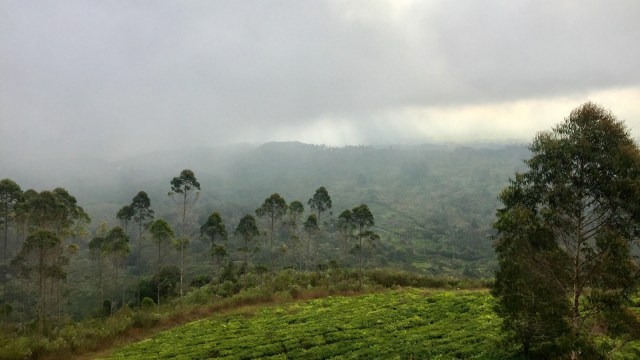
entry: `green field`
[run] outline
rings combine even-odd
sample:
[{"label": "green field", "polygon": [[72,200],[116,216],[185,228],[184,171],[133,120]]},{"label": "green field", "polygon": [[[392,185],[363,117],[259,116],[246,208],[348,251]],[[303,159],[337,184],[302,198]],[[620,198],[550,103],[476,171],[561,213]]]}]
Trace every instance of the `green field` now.
[{"label": "green field", "polygon": [[516,350],[505,349],[499,332],[500,322],[492,310],[493,298],[485,291],[427,291],[415,290],[393,291],[356,297],[331,297],[310,301],[217,315],[164,332],[153,338],[117,350],[107,359],[199,359],[216,358],[239,359],[347,359],[358,358],[411,359],[514,359]]}]

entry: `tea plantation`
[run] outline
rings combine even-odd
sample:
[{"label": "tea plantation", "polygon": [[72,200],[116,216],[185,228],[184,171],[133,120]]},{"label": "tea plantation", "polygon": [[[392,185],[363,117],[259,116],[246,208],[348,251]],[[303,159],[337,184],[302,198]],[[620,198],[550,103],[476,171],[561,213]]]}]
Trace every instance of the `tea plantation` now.
[{"label": "tea plantation", "polygon": [[206,359],[211,358],[234,359],[371,359],[375,358],[392,359],[515,359],[517,350],[505,348],[499,331],[500,321],[492,310],[493,298],[485,291],[427,291],[415,290],[393,291],[356,297],[333,297],[278,306],[260,308],[253,312],[243,311],[218,315],[164,332],[153,338],[117,350],[107,359]]}]

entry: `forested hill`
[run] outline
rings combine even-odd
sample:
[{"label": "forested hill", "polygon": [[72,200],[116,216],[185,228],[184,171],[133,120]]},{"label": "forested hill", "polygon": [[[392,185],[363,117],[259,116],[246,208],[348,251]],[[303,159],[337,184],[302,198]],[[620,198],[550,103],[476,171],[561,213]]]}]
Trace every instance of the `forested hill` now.
[{"label": "forested hill", "polygon": [[92,160],[13,164],[1,177],[11,177],[25,189],[32,187],[38,190],[64,187],[75,196],[92,218],[94,227],[103,220],[116,225],[115,213],[140,190],[148,192],[157,217],[175,219],[175,205],[167,195],[170,180],[186,168],[192,169],[203,187],[193,220],[199,224],[213,211],[219,211],[228,225],[233,228],[243,214],[253,212],[267,196],[277,191],[288,202],[298,200],[305,204],[319,186],[326,186],[333,201],[333,219],[343,210],[365,203],[371,207],[382,242],[371,265],[402,267],[427,273],[459,273],[466,269],[468,275],[489,275],[493,256],[489,235],[491,222],[498,204],[496,197],[516,171],[524,167],[522,160],[529,156],[525,146],[480,146],[426,145],[374,147],[366,146],[336,148],[291,142],[287,143],[268,143],[260,146],[239,145],[181,151],[163,151],[115,162]]}]

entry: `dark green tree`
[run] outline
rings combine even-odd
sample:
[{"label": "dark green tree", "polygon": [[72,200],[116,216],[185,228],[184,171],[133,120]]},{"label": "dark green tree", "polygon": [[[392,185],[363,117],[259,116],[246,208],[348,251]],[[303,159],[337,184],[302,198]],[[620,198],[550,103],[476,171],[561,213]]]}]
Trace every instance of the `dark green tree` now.
[{"label": "dark green tree", "polygon": [[135,214],[134,215],[134,210],[132,206],[130,205],[126,205],[119,209],[116,215],[116,218],[121,221],[122,226],[123,226],[126,233],[128,233],[128,226],[130,222],[133,218]]},{"label": "dark green tree", "polygon": [[[110,230],[106,237],[106,241],[109,248],[108,250],[111,257],[113,273],[113,280],[114,296],[116,296],[118,285],[118,276],[119,270],[124,264],[124,262],[130,253],[130,245],[129,247],[130,240],[124,229],[120,226],[116,226]],[[125,305],[124,285],[121,279],[120,282],[121,305]],[[116,304],[113,300],[111,303]]]},{"label": "dark green tree", "polygon": [[[307,253],[305,258],[306,268],[308,271],[312,256],[311,253],[312,244],[312,239],[317,238],[317,232],[319,231],[319,227],[317,218],[315,214],[311,214],[303,224],[303,228],[307,236]],[[317,246],[317,239],[316,241],[316,248]]]},{"label": "dark green tree", "polygon": [[140,307],[140,287],[141,265],[142,241],[145,228],[154,217],[154,212],[151,208],[151,202],[146,192],[140,190],[132,200],[131,207],[133,210],[133,220],[138,226],[138,241],[136,262],[137,278],[137,295],[136,293],[138,307]]},{"label": "dark green tree", "polygon": [[320,225],[321,213],[332,208],[332,202],[327,190],[324,186],[320,186],[316,191],[314,195],[308,200],[308,204],[312,210],[317,211],[317,220]]},{"label": "dark green tree", "polygon": [[163,245],[171,245],[175,235],[173,229],[169,223],[164,219],[159,218],[154,220],[150,223],[149,228],[149,232],[154,242],[158,247],[157,270],[158,271],[163,267],[162,258],[162,249]]},{"label": "dark green tree", "polygon": [[196,178],[194,172],[188,169],[186,169],[181,172],[180,176],[174,178],[170,181],[171,189],[168,195],[181,203],[181,226],[180,237],[176,243],[179,247],[181,263],[180,288],[180,298],[182,301],[183,291],[184,263],[184,252],[187,246],[190,242],[190,239],[186,229],[187,211],[189,204],[193,204],[198,199],[200,188],[200,184]]},{"label": "dark green tree", "polygon": [[343,246],[343,263],[346,265],[349,246],[349,241],[353,236],[354,226],[351,211],[347,209],[342,212],[338,217],[337,226],[340,234],[342,238]]},{"label": "dark green tree", "polygon": [[372,243],[380,238],[376,233],[371,230],[375,223],[373,215],[366,204],[362,204],[356,207],[351,210],[351,218],[355,231],[355,236],[358,242],[355,248],[358,254],[360,272],[362,272],[364,246],[364,242],[367,241]]},{"label": "dark green tree", "polygon": [[[499,197],[504,207],[498,210],[495,227],[498,232],[496,246],[499,263],[494,294],[498,299],[498,313],[502,315],[506,326],[519,338],[525,351],[538,347],[542,341],[558,344],[568,344],[568,355],[572,358],[589,358],[593,355],[592,330],[620,328],[618,320],[625,318],[624,307],[637,287],[639,268],[629,249],[637,238],[640,219],[640,153],[624,124],[606,110],[592,103],[586,103],[572,111],[568,118],[551,130],[539,133],[530,146],[531,158],[525,162],[529,170],[516,176]],[[522,328],[521,319],[525,319],[542,330]],[[565,323],[571,331],[559,331]]]},{"label": "dark green tree", "polygon": [[276,223],[287,213],[287,203],[278,193],[274,193],[269,198],[265,199],[263,203],[255,212],[259,218],[266,218],[268,223],[270,236],[269,243],[269,265],[271,270],[273,269],[272,254],[273,243]]},{"label": "dark green tree", "polygon": [[66,277],[66,273],[62,267],[59,257],[59,249],[61,246],[61,240],[53,231],[39,229],[30,234],[23,244],[22,248],[12,263],[22,269],[22,274],[29,274],[33,271],[36,275],[36,280],[38,292],[37,318],[38,330],[42,332],[45,326],[47,313],[46,308],[46,279],[57,279]]},{"label": "dark green tree", "polygon": [[241,219],[236,228],[234,234],[241,237],[244,242],[244,246],[238,249],[244,253],[244,263],[246,267],[248,263],[247,260],[247,254],[251,251],[250,244],[253,240],[253,238],[260,235],[255,219],[252,215],[248,214]]},{"label": "dark green tree", "polygon": [[201,236],[208,239],[210,243],[210,255],[212,259],[212,278],[215,278],[215,258],[223,258],[226,254],[226,249],[223,244],[218,244],[218,240],[227,240],[228,235],[225,224],[218,212],[213,212],[207,219],[207,221],[201,226],[200,231]]},{"label": "dark green tree", "polygon": [[9,224],[13,217],[14,207],[21,199],[22,195],[22,191],[19,185],[10,179],[2,179],[0,182],[0,225],[2,225],[4,230],[4,243],[3,262],[7,262],[7,254],[8,250],[7,248]]}]

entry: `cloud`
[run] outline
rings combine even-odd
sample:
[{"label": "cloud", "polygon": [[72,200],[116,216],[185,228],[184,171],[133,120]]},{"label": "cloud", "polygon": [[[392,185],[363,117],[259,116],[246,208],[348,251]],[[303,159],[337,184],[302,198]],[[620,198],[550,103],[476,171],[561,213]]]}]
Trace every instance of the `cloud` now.
[{"label": "cloud", "polygon": [[[19,146],[24,156],[68,156],[87,155],[123,157],[130,153],[163,148],[181,148],[241,141],[299,140],[331,143],[394,142],[425,139],[485,137],[510,138],[538,127],[524,104],[534,102],[557,118],[567,115],[566,108],[553,105],[561,99],[581,99],[588,94],[640,87],[640,47],[636,46],[640,30],[635,14],[640,13],[640,3],[632,1],[561,1],[509,2],[380,0],[364,3],[358,1],[268,2],[232,1],[90,2],[70,0],[62,2],[3,1],[0,5],[0,13],[10,14],[0,24],[0,134],[3,139],[0,150],[5,156]],[[632,98],[619,106],[635,110]],[[616,98],[606,98],[615,114]]]}]

